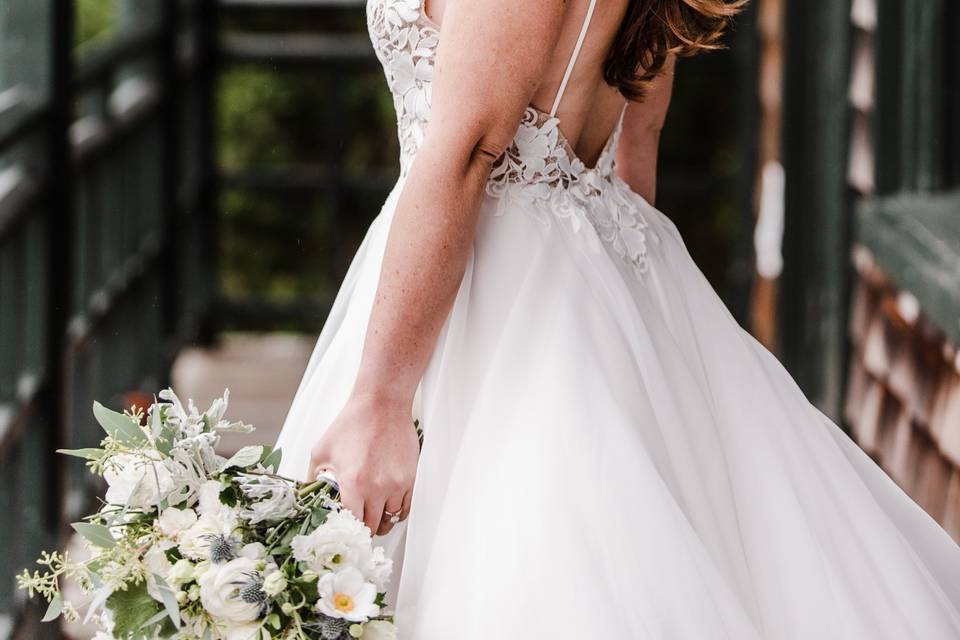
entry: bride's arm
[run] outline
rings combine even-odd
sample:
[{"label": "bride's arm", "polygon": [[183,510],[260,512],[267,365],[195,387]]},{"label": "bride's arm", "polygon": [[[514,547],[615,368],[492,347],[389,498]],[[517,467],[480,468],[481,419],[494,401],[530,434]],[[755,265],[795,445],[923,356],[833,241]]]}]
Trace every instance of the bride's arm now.
[{"label": "bride's arm", "polygon": [[564,0],[483,0],[449,1],[443,17],[443,37],[436,58],[431,121],[399,199],[388,238],[380,279],[365,341],[358,379],[343,411],[312,450],[310,476],[320,469],[332,469],[341,482],[343,503],[375,531],[385,532],[390,526],[382,522],[383,510],[407,512],[416,469],[418,446],[411,423],[413,397],[460,284],[471,248],[478,211],[492,165],[515,135],[520,120],[554,51],[563,20]]},{"label": "bride's arm", "polygon": [[641,195],[650,203],[654,203],[656,192],[657,161],[660,136],[671,99],[675,65],[675,56],[670,56],[664,66],[663,72],[650,83],[643,102],[632,102],[628,104],[624,117],[623,129],[617,155],[617,172],[633,191]]}]

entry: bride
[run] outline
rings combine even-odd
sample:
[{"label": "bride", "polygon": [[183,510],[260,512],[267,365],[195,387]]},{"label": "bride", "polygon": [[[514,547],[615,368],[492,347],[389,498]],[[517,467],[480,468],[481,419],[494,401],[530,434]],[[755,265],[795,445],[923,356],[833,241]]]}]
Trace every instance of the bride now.
[{"label": "bride", "polygon": [[[722,0],[430,0],[368,0],[368,28],[394,97],[401,145],[401,176],[358,252],[314,352],[280,438],[286,474],[307,477],[329,470],[341,481],[344,504],[380,534],[396,565],[392,595],[402,638],[411,640],[628,639],[960,639],[960,548],[807,400],[778,362],[737,326],[688,255],[674,225],[653,206],[657,134],[669,102],[673,57],[713,48],[741,3]],[[413,421],[425,432],[420,449]]]}]

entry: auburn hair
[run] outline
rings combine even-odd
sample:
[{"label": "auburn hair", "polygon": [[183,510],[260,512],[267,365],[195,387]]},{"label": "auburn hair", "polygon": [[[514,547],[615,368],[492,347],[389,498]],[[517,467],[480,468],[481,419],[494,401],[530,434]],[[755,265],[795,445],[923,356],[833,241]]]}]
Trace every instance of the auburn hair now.
[{"label": "auburn hair", "polygon": [[640,100],[644,97],[647,86],[662,70],[669,55],[690,56],[698,53],[723,48],[720,39],[734,17],[748,0],[629,0],[625,17],[605,61],[604,76],[607,83],[619,89],[624,96],[631,100]]}]

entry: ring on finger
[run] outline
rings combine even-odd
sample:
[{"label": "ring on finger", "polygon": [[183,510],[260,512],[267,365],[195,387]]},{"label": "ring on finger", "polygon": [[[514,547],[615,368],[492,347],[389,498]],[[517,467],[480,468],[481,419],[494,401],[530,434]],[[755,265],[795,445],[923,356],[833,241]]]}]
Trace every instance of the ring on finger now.
[{"label": "ring on finger", "polygon": [[388,510],[384,510],[384,514],[383,515],[386,520],[391,524],[397,524],[400,520],[400,511],[392,512]]}]

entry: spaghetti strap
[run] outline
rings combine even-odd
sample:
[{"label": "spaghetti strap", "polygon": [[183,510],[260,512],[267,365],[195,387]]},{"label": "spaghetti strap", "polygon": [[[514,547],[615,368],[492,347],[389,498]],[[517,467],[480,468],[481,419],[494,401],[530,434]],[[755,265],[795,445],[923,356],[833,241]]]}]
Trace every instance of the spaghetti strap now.
[{"label": "spaghetti strap", "polygon": [[558,110],[563,96],[588,32],[590,24],[596,5],[597,0],[590,0],[589,7],[580,33],[575,47],[567,67],[549,115],[555,117]]}]

